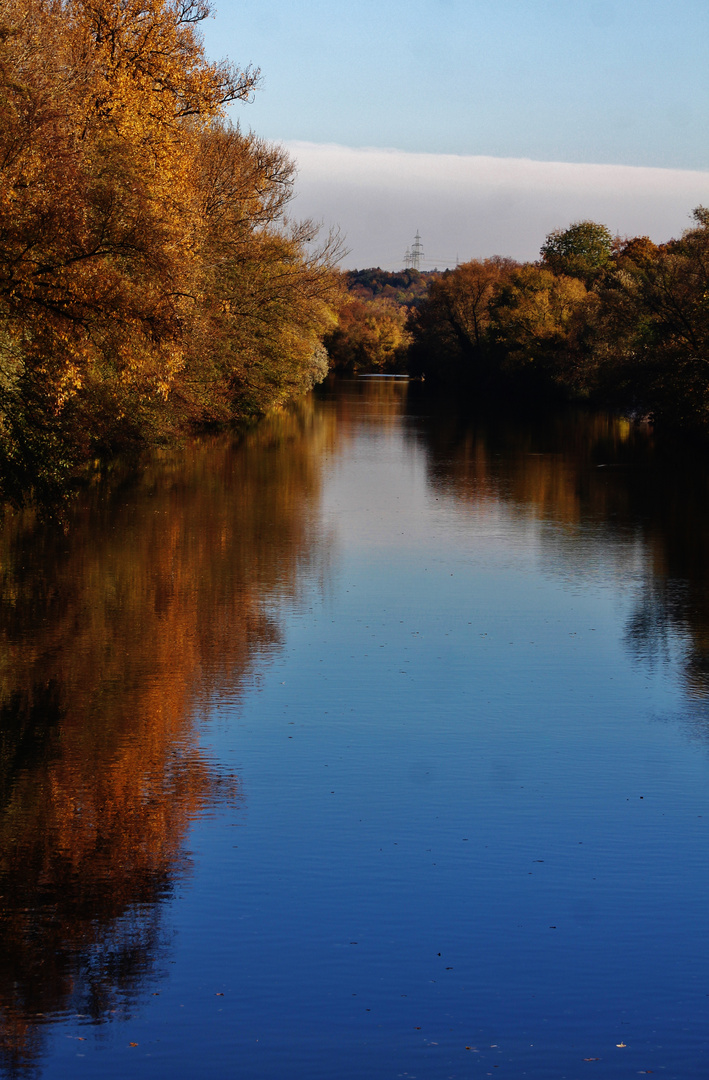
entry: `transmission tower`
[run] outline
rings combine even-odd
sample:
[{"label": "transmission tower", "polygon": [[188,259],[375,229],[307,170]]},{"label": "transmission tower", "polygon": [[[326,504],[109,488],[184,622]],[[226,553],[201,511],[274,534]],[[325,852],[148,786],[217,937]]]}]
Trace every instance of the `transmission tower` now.
[{"label": "transmission tower", "polygon": [[423,248],[420,235],[417,230],[414,242],[411,248],[407,248],[404,258],[404,269],[414,269],[420,271],[422,262],[424,257]]},{"label": "transmission tower", "polygon": [[421,263],[424,257],[423,248],[420,235],[418,229],[412,246],[410,254],[411,268],[420,271],[421,267]]}]

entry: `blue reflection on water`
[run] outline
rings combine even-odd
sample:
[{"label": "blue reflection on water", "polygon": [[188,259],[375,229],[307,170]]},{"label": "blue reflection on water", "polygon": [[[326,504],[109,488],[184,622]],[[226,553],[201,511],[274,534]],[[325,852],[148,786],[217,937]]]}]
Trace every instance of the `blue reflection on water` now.
[{"label": "blue reflection on water", "polygon": [[395,417],[384,424],[365,400],[342,421],[342,441],[326,463],[320,527],[335,534],[329,575],[284,612],[284,646],[263,659],[261,684],[231,706],[220,701],[203,727],[208,754],[242,777],[243,804],[221,809],[192,828],[193,876],[172,903],[174,949],[165,980],[128,1022],[102,1029],[101,1041],[77,1045],[60,1030],[46,1076],[88,1075],[197,1077],[523,1077],[635,1076],[644,1072],[679,1078],[703,1077],[709,980],[707,961],[707,752],[685,723],[687,703],[678,668],[686,644],[675,634],[661,663],[639,664],[624,644],[627,625],[651,571],[648,552],[631,527],[538,514],[525,500],[473,479],[464,492],[433,483],[415,421]]}]

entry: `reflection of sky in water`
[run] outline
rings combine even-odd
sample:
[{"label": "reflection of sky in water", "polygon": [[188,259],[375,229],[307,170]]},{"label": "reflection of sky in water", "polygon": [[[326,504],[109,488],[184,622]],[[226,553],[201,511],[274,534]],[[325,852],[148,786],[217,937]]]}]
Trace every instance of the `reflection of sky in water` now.
[{"label": "reflection of sky in water", "polygon": [[169,903],[169,925],[175,932],[164,978],[125,1021],[102,1028],[101,1041],[71,1019],[56,1028],[45,1076],[214,1076],[323,1078],[486,1076],[575,1077],[590,1067],[613,1079],[648,1071],[686,1079],[702,1076],[706,1046],[707,756],[705,742],[688,736],[679,663],[688,647],[686,631],[669,629],[662,663],[637,663],[626,636],[654,566],[639,518],[605,519],[587,503],[524,501],[515,448],[497,455],[479,502],[452,452],[438,452],[419,417],[402,432],[395,400],[380,428],[374,407],[361,396],[342,403],[337,438],[323,450],[319,527],[312,507],[311,527],[328,537],[329,559],[280,609],[280,630],[241,681],[241,697],[222,692],[200,725],[207,762],[239,779],[241,800],[216,804],[193,825],[188,843],[194,870]]},{"label": "reflection of sky in water", "polygon": [[573,1076],[585,1057],[601,1057],[604,1077],[674,1067],[683,1076],[701,1076],[705,959],[697,945],[705,931],[706,758],[667,717],[682,709],[682,693],[671,667],[636,666],[623,642],[627,625],[651,568],[638,529],[621,522],[555,520],[514,499],[461,502],[428,481],[425,448],[370,427],[356,430],[345,459],[335,459],[325,477],[322,518],[336,532],[333,570],[323,601],[290,620],[283,657],[276,660],[263,691],[249,700],[232,729],[213,735],[222,752],[233,746],[248,787],[248,825],[239,835],[233,873],[244,931],[234,949],[254,980],[255,1001],[234,987],[241,1007],[270,1050],[250,1057],[252,1074],[275,1075],[278,1060],[298,1075],[327,1075],[340,1044],[349,1048],[336,1067],[345,1075],[465,1075],[475,1046],[482,1075],[497,1064],[511,1075]]}]

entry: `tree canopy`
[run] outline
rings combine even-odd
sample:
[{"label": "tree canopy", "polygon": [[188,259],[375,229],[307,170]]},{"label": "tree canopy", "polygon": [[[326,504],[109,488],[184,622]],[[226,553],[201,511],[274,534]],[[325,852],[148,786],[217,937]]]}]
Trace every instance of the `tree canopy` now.
[{"label": "tree canopy", "polygon": [[572,223],[566,230],[557,229],[548,234],[540,252],[543,263],[555,273],[579,278],[590,284],[610,264],[613,253],[613,237],[606,226],[587,220]]},{"label": "tree canopy", "polygon": [[157,437],[185,424],[231,419],[270,407],[324,374],[321,336],[332,324],[340,287],[331,269],[337,257],[337,241],[313,246],[313,224],[290,224],[285,216],[293,185],[293,167],[284,151],[230,125],[223,112],[229,102],[249,100],[258,83],[258,71],[206,59],[198,26],[209,13],[207,0],[0,0],[0,475],[5,495],[18,496],[28,487],[51,489],[93,456]]},{"label": "tree canopy", "polygon": [[427,295],[410,315],[409,371],[471,393],[495,393],[532,400],[548,394],[589,399],[652,417],[658,426],[709,436],[709,210],[701,206],[692,211],[693,225],[680,237],[658,245],[647,237],[613,238],[606,227],[586,220],[548,234],[539,263],[519,265],[502,259],[472,260],[432,281]]}]

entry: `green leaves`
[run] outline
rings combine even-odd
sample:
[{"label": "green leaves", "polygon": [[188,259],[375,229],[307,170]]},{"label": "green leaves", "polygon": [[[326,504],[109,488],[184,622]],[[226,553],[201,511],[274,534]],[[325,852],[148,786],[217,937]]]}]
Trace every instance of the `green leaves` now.
[{"label": "green leaves", "polygon": [[558,229],[549,234],[540,252],[543,263],[555,273],[579,278],[589,285],[609,266],[613,253],[613,238],[606,226],[587,220],[574,223],[565,230]]}]

